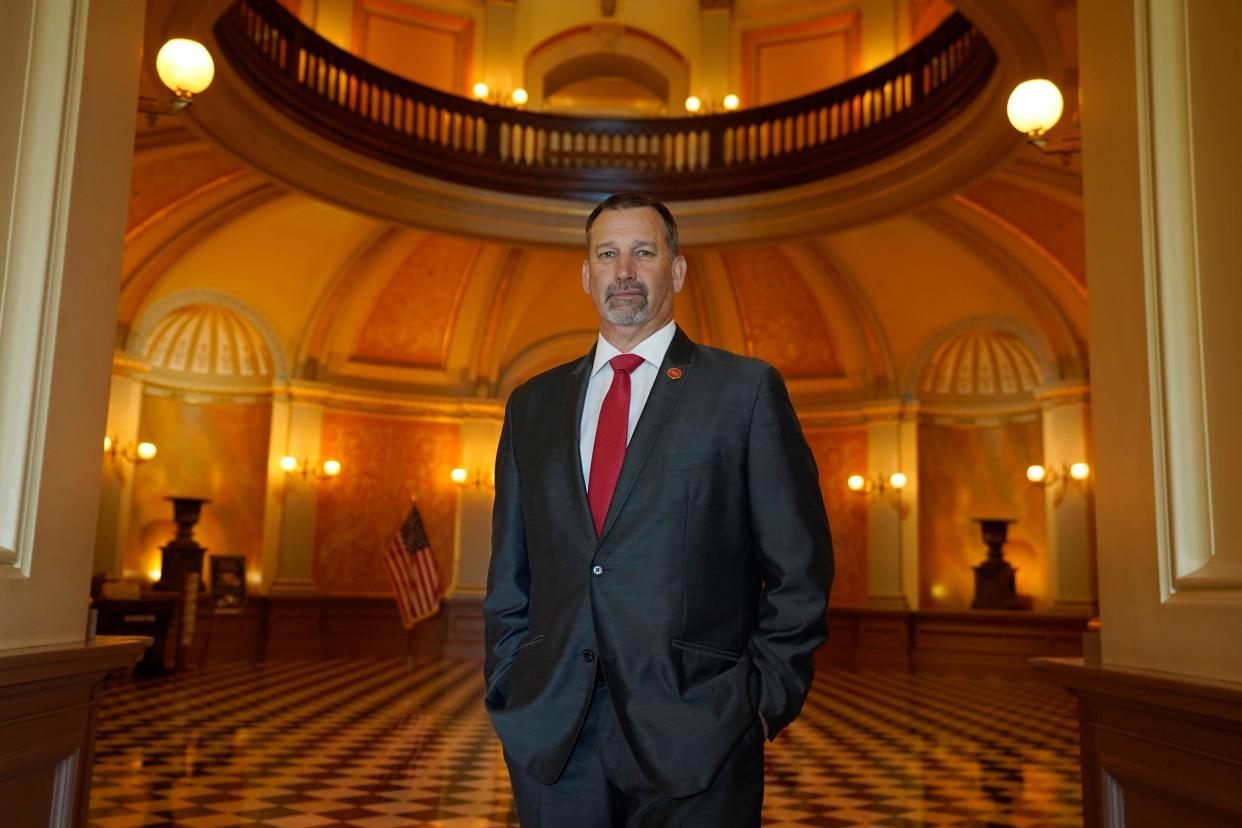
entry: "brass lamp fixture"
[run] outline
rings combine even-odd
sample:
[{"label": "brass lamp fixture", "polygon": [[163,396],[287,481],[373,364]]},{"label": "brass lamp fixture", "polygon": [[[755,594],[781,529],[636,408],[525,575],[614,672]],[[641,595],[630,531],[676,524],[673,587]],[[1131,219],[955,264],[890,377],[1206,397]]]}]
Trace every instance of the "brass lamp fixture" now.
[{"label": "brass lamp fixture", "polygon": [[324,481],[333,479],[341,473],[342,465],[338,460],[328,459],[319,464],[312,463],[308,458],[299,459],[288,454],[280,459],[280,467],[289,477],[299,477],[303,480],[311,479]]},{"label": "brass lamp fixture", "polygon": [[1012,126],[1027,136],[1027,142],[1045,154],[1061,156],[1064,162],[1068,165],[1070,156],[1081,152],[1081,137],[1076,135],[1050,139],[1043,136],[1059,122],[1064,108],[1063,96],[1055,84],[1048,79],[1031,79],[1018,84],[1011,93],[1007,103],[1007,115]]},{"label": "brass lamp fixture", "polygon": [[103,443],[104,454],[113,462],[119,460],[133,464],[141,463],[153,459],[158,452],[157,446],[150,442],[129,442],[122,445],[117,439],[110,435],[105,435]]},{"label": "brass lamp fixture", "polygon": [[172,91],[174,96],[172,100],[164,100],[146,97],[139,97],[138,111],[146,114],[148,126],[154,126],[158,117],[174,115],[192,103],[195,97],[210,85],[214,77],[214,62],[206,48],[196,41],[183,38],[175,38],[166,42],[157,53],[156,70],[161,81]]},{"label": "brass lamp fixture", "polygon": [[1073,486],[1084,487],[1090,475],[1090,468],[1088,463],[1080,461],[1073,463],[1064,463],[1060,469],[1047,467],[1040,464],[1036,464],[1028,466],[1025,473],[1028,481],[1032,484],[1047,488],[1052,488],[1056,502],[1061,502],[1068,488]]},{"label": "brass lamp fixture", "polygon": [[686,112],[692,115],[705,114],[711,114],[722,111],[727,112],[736,111],[740,106],[740,97],[733,93],[727,93],[719,102],[711,101],[706,102],[700,97],[693,95],[686,98],[684,105]]},{"label": "brass lamp fixture", "polygon": [[485,488],[494,490],[495,486],[494,480],[487,476],[485,476],[481,467],[476,467],[473,480],[470,479],[470,473],[464,468],[458,467],[451,470],[450,474],[450,478],[452,482],[463,489],[469,486],[477,490]]},{"label": "brass lamp fixture", "polygon": [[909,482],[908,476],[904,472],[897,471],[886,476],[882,475],[874,479],[868,478],[860,474],[849,475],[846,482],[848,490],[865,497],[879,496],[887,499],[903,518],[908,510],[908,506],[901,501],[901,491],[906,488]]},{"label": "brass lamp fixture", "polygon": [[481,102],[499,106],[507,106],[515,108],[520,108],[525,106],[529,99],[528,91],[522,87],[515,88],[506,95],[502,94],[497,90],[493,90],[487,83],[480,81],[474,84],[472,88],[472,97]]}]

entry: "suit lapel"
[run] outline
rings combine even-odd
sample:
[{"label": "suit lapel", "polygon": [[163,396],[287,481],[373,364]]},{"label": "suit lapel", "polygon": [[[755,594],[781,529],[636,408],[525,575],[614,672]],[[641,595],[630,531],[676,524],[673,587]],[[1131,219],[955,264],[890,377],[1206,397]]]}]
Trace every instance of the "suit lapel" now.
[{"label": "suit lapel", "polygon": [[564,389],[564,397],[562,405],[563,417],[561,432],[561,442],[563,463],[574,511],[581,526],[592,543],[596,541],[594,525],[590,512],[582,470],[580,447],[580,427],[587,389],[595,356],[595,346],[569,374]]},{"label": "suit lapel", "polygon": [[677,328],[629,443],[608,513],[599,539],[600,545],[606,540],[661,433],[665,422],[675,407],[685,383],[681,373],[675,380],[668,376],[669,369],[676,367],[684,374],[689,373],[695,344],[678,328]]}]

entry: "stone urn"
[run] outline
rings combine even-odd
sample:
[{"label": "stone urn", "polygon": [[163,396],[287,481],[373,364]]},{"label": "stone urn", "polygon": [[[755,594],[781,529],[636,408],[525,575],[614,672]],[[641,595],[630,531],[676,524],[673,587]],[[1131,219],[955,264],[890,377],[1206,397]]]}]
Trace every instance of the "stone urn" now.
[{"label": "stone urn", "polygon": [[165,497],[173,503],[174,520],[177,525],[176,534],[170,542],[161,548],[162,558],[160,579],[151,587],[155,590],[180,592],[184,589],[186,576],[194,573],[201,582],[202,564],[206,548],[200,546],[193,537],[193,527],[199,519],[202,505],[212,502],[208,499],[185,497]]},{"label": "stone urn", "polygon": [[1015,568],[1005,560],[1003,548],[1007,538],[1008,525],[1017,521],[1001,518],[975,518],[975,522],[981,524],[982,538],[988,549],[987,557],[980,565],[973,567],[975,574],[975,595],[971,609],[988,609],[1011,610],[1023,608],[1016,592]]}]

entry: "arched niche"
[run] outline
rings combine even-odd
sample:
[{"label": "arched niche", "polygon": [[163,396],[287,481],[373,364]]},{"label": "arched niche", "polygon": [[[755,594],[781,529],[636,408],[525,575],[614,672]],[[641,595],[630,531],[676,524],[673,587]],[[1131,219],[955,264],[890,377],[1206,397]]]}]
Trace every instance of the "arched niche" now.
[{"label": "arched niche", "polygon": [[532,49],[525,59],[524,75],[530,108],[607,115],[638,115],[679,114],[689,89],[690,66],[682,54],[660,38],[636,28],[615,24],[600,24],[570,28],[545,40]]}]

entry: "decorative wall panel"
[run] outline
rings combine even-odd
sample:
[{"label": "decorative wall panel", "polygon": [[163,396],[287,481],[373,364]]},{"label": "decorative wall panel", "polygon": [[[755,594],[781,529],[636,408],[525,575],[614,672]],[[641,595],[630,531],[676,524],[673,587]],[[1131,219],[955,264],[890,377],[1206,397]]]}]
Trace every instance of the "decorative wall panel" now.
[{"label": "decorative wall panel", "polygon": [[860,17],[854,12],[773,27],[750,28],[741,37],[743,99],[747,106],[763,105],[801,96],[844,82],[858,72],[860,51]]},{"label": "decorative wall panel", "polygon": [[142,401],[138,439],[154,442],[160,450],[153,460],[133,466],[122,463],[109,463],[104,474],[134,474],[130,535],[124,554],[123,571],[146,574],[159,565],[159,546],[171,540],[175,526],[172,521],[172,505],[163,498],[174,495],[210,498],[213,502],[204,506],[194,536],[212,554],[246,556],[248,571],[257,572],[260,566],[271,411],[269,404],[196,404],[170,398],[147,396]]},{"label": "decorative wall panel", "polygon": [[841,377],[843,372],[827,323],[816,299],[793,264],[777,247],[764,247],[730,251],[722,254],[736,298],[749,354],[771,362],[786,378]]},{"label": "decorative wall panel", "polygon": [[351,359],[419,367],[440,368],[445,364],[450,337],[463,291],[475,261],[482,249],[481,243],[466,239],[432,234],[421,240],[396,269],[379,295],[358,338]]},{"label": "decorative wall panel", "polygon": [[323,419],[320,456],[339,459],[345,469],[337,479],[319,487],[314,558],[312,574],[319,591],[327,595],[387,595],[391,592],[381,559],[389,540],[406,516],[413,494],[415,498],[441,574],[443,588],[451,580],[457,489],[448,479],[449,471],[461,462],[460,429],[458,424],[328,410]]},{"label": "decorative wall panel", "polygon": [[413,81],[453,94],[465,94],[469,91],[474,25],[470,18],[416,7],[407,3],[388,0],[355,0],[353,45],[355,53],[377,66]]},{"label": "decorative wall panel", "polygon": [[976,518],[1011,518],[1018,521],[1010,527],[1004,554],[1017,571],[1017,592],[1030,598],[1034,608],[1042,608],[1049,598],[1044,489],[1027,482],[1024,472],[1028,465],[1042,462],[1042,425],[1037,421],[990,427],[967,427],[921,424],[918,431],[919,468],[920,606],[925,609],[968,609],[975,593],[973,567],[983,561],[987,553]]},{"label": "decorative wall panel", "polygon": [[859,606],[867,596],[867,556],[868,536],[866,500],[849,491],[843,482],[850,470],[867,468],[868,458],[867,431],[861,428],[807,429],[806,436],[819,468],[820,486],[828,514],[834,546],[835,562],[835,578],[830,604],[836,607]]},{"label": "decorative wall panel", "polygon": [[911,42],[917,42],[930,34],[946,19],[954,12],[954,7],[946,0],[909,0],[910,8],[910,30]]}]

